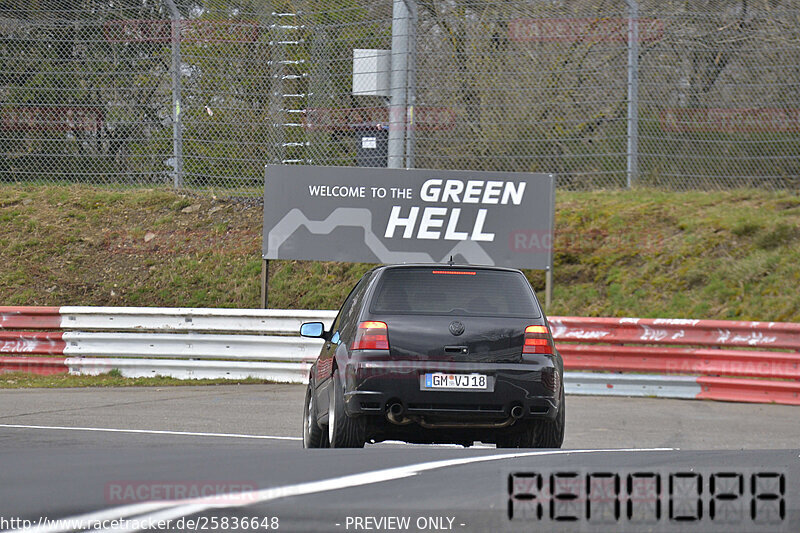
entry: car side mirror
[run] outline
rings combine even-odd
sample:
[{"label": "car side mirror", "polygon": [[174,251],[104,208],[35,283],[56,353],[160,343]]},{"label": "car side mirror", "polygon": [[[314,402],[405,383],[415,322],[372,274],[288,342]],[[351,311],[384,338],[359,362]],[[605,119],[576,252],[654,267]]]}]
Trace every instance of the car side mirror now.
[{"label": "car side mirror", "polygon": [[300,331],[301,336],[315,338],[320,338],[324,337],[324,324],[321,322],[311,322],[307,323],[303,323],[301,326]]}]

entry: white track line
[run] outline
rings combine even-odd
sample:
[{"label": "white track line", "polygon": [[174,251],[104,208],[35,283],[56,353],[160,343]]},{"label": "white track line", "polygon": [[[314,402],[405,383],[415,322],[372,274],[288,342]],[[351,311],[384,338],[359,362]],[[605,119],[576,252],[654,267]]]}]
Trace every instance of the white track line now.
[{"label": "white track line", "polygon": [[191,436],[214,437],[277,440],[302,441],[301,437],[274,436],[222,433],[188,432],[160,430],[125,429],[107,428],[77,427],[50,426],[7,424],[0,424],[0,428],[38,429],[51,430],[64,430],[98,432],[125,433]]},{"label": "white track line", "polygon": [[[65,430],[122,433],[157,434],[192,436],[223,437],[232,438],[285,440],[290,441],[302,441],[301,437],[272,436],[241,434],[189,432],[158,430],[121,429],[111,428],[74,427],[58,426],[23,425],[15,424],[0,424],[0,428],[40,429],[51,430]],[[375,444],[378,445],[396,445],[430,447],[455,448],[463,448],[463,445],[453,444],[428,444],[420,445],[412,444],[402,441],[387,440]],[[491,449],[495,446],[480,444],[475,444],[471,448],[480,449]]]},{"label": "white track line", "polygon": [[[553,450],[499,454],[435,461],[353,474],[321,480],[258,490],[212,496],[203,498],[160,502],[146,502],[118,507],[62,519],[63,523],[74,523],[82,521],[86,524],[96,524],[105,520],[127,519],[131,521],[127,528],[105,529],[101,531],[138,531],[147,528],[147,523],[157,523],[163,520],[171,520],[199,513],[216,508],[240,507],[264,503],[288,497],[313,494],[374,484],[411,477],[432,470],[477,463],[526,457],[599,453],[621,453],[674,451],[676,448],[654,448],[650,449]],[[24,530],[33,533],[57,533],[73,530],[70,528],[60,527],[56,524],[45,527],[36,527]],[[228,503],[220,504],[220,499],[231,498]]]},{"label": "white track line", "polygon": [[[23,425],[14,424],[0,424],[0,428],[38,429],[51,430],[65,430],[99,432],[126,433],[178,435],[187,436],[222,437],[232,438],[286,440],[289,441],[302,441],[301,437],[272,436],[243,434],[188,432],[160,430],[123,429],[109,428],[76,427],[58,426]],[[395,445],[450,448],[463,448],[463,446],[455,444],[434,444],[416,445],[401,441],[395,441],[391,440],[378,443],[375,445]],[[477,449],[490,449],[495,447],[493,446],[479,444],[471,446]]]}]

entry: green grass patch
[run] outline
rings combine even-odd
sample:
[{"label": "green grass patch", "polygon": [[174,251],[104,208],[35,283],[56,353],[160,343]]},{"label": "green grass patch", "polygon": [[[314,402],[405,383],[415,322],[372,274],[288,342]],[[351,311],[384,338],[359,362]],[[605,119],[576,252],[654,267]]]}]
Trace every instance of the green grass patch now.
[{"label": "green grass patch", "polygon": [[135,378],[124,378],[119,371],[115,369],[108,373],[95,376],[62,374],[46,376],[24,373],[10,373],[0,374],[0,389],[33,388],[66,388],[89,387],[122,387],[145,386],[149,387],[162,386],[220,385],[253,384],[271,383],[270,381],[254,378],[250,378],[238,380],[222,379],[189,379],[185,380],[162,376]]},{"label": "green grass patch", "polygon": [[[792,193],[753,190],[670,192],[637,188],[631,191],[557,192],[554,280],[554,299],[550,315],[703,318],[775,321],[800,321],[800,268],[800,199]],[[210,196],[188,196],[152,189],[108,190],[76,186],[1,186],[0,191],[0,240],[3,260],[0,264],[0,305],[79,305],[255,308],[260,296],[262,209],[260,204],[223,200]],[[269,306],[278,308],[337,309],[355,282],[372,265],[287,260],[270,262]],[[526,275],[543,298],[544,273],[526,270]]]}]

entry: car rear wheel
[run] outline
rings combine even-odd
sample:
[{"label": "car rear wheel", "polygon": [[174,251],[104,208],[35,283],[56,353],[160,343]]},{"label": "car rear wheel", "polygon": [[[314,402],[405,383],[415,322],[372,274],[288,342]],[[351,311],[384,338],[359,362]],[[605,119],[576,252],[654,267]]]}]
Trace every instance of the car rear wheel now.
[{"label": "car rear wheel", "polygon": [[345,410],[343,389],[338,374],[338,370],[335,370],[332,379],[328,417],[328,442],[331,448],[362,448],[365,443],[365,423],[362,417],[355,418],[348,416]]},{"label": "car rear wheel", "polygon": [[541,448],[561,448],[564,438],[565,416],[565,399],[563,387],[562,387],[560,395],[559,411],[554,420],[542,420],[537,422],[534,427],[534,447]]},{"label": "car rear wheel", "polygon": [[534,446],[534,428],[531,422],[518,421],[515,425],[516,430],[510,433],[498,436],[496,443],[496,448],[529,448]]},{"label": "car rear wheel", "polygon": [[520,426],[515,431],[498,436],[496,443],[497,448],[559,448],[563,445],[564,434],[565,410],[564,391],[562,387],[560,394],[559,410],[554,420],[536,420],[527,422],[519,421],[514,427]]},{"label": "car rear wheel", "polygon": [[317,423],[317,411],[313,378],[310,378],[306,393],[303,416],[303,448],[319,448],[324,447],[324,435],[322,430]]}]

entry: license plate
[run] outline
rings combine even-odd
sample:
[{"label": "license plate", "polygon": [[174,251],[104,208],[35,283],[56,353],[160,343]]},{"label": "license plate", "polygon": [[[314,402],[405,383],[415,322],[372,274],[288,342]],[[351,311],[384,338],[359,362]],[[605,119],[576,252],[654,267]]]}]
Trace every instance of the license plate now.
[{"label": "license plate", "polygon": [[460,374],[438,373],[427,373],[425,376],[425,389],[450,389],[473,390],[484,390],[488,389],[488,376],[480,374]]}]

